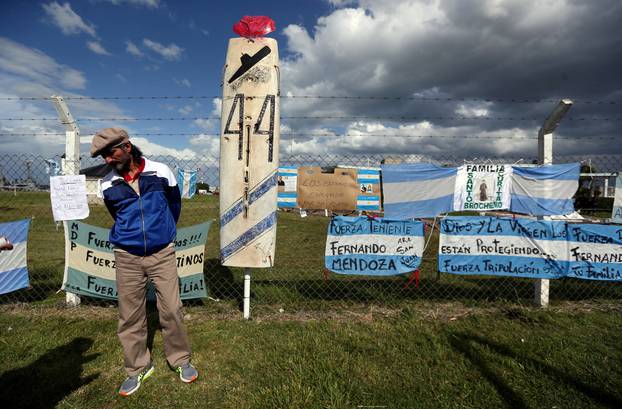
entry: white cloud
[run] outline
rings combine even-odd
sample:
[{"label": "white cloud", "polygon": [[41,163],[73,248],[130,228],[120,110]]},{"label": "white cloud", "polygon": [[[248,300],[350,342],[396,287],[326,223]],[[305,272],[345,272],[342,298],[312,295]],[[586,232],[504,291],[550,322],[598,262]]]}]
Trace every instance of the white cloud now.
[{"label": "white cloud", "polygon": [[[83,97],[84,95],[72,92],[71,89],[84,88],[87,81],[83,73],[65,65],[60,64],[43,52],[5,38],[0,37],[0,91],[0,109],[3,118],[34,118],[27,121],[12,121],[0,120],[0,133],[39,134],[35,135],[4,136],[0,138],[0,152],[5,153],[27,152],[33,154],[48,156],[64,153],[65,131],[50,100],[9,100],[5,98],[32,97],[48,97],[52,95],[61,95],[65,97]],[[86,99],[77,101],[65,99],[74,117],[78,119],[88,116],[97,117],[122,117],[122,110],[110,101]],[[93,132],[93,124],[87,123],[80,126],[81,133]],[[55,135],[40,135],[49,133]]]},{"label": "white cloud", "polygon": [[173,78],[174,81],[177,85],[189,88],[191,88],[191,83],[188,79],[184,78],[180,80]]},{"label": "white cloud", "polygon": [[62,6],[55,1],[49,4],[42,4],[42,6],[48,16],[52,19],[52,23],[60,28],[65,35],[78,34],[83,32],[93,37],[97,37],[94,25],[86,23],[80,16],[73,11],[69,3],[66,3]]},{"label": "white cloud", "polygon": [[356,0],[327,0],[328,3],[335,7],[342,7],[348,5],[356,4]]},{"label": "white cloud", "polygon": [[190,105],[186,105],[184,106],[179,108],[178,111],[179,113],[183,115],[187,115],[191,113],[193,111],[193,107]]},{"label": "white cloud", "polygon": [[[458,140],[435,138],[387,139],[375,145],[356,138],[347,138],[347,144],[328,142],[326,138],[298,138],[288,147],[307,151],[331,149],[342,152],[380,152],[384,149],[422,150],[441,150],[450,154],[476,152],[504,152],[514,148],[517,155],[526,152],[537,153],[535,140],[478,141],[475,137],[504,132],[533,134],[553,105],[520,102],[521,97],[530,100],[553,99],[569,95],[583,96],[587,99],[609,100],[621,89],[617,67],[622,61],[620,54],[610,54],[617,46],[616,32],[622,12],[617,1],[605,0],[598,4],[565,0],[538,1],[534,0],[365,0],[353,1],[327,0],[334,8],[328,15],[320,17],[311,31],[300,25],[289,25],[283,29],[288,57],[281,60],[281,88],[288,95],[329,96],[369,96],[378,98],[362,100],[283,98],[281,104],[283,116],[342,116],[347,118],[331,120],[284,120],[296,131],[325,128],[337,130],[340,135],[350,124],[351,116],[397,118],[378,122],[391,129],[420,123],[408,117],[427,118],[432,130],[444,133],[457,128],[471,137]],[[619,134],[619,127],[593,122],[564,122],[576,134]],[[572,113],[577,116],[617,116],[612,107],[577,105]],[[383,100],[384,96],[401,98]],[[455,117],[470,117],[467,121]]]},{"label": "white cloud", "polygon": [[6,38],[0,37],[0,71],[24,77],[38,83],[43,84],[49,87],[56,87],[61,86],[76,89],[81,89],[85,88],[86,80],[83,73],[67,66],[59,63],[38,49],[30,48]]},{"label": "white cloud", "polygon": [[128,4],[130,5],[137,6],[141,6],[149,8],[158,8],[160,5],[160,0],[104,0],[116,5]]},{"label": "white cloud", "polygon": [[143,44],[148,48],[154,52],[158,54],[167,60],[171,61],[180,59],[184,49],[180,47],[173,43],[169,44],[167,47],[162,44],[148,39],[143,39]]},{"label": "white cloud", "polygon": [[178,149],[166,147],[152,142],[147,139],[143,137],[132,137],[131,139],[133,143],[140,147],[144,154],[148,156],[170,156],[174,157],[178,159],[193,159],[197,158],[197,153],[192,149],[187,148],[183,149]]},{"label": "white cloud", "polygon": [[490,112],[489,108],[493,105],[490,101],[486,103],[480,103],[472,104],[460,103],[454,111],[457,115],[465,117],[485,117],[489,116]]},{"label": "white cloud", "polygon": [[[281,136],[280,148],[283,153],[291,154],[326,155],[330,154],[347,155],[373,154],[390,156],[419,154],[426,155],[454,156],[467,155],[477,146],[481,155],[492,157],[523,155],[533,150],[537,143],[533,136],[537,133],[536,129],[513,128],[488,132],[479,130],[476,126],[469,125],[457,126],[440,126],[427,121],[403,125],[389,126],[379,122],[358,121],[350,123],[341,133],[324,128],[311,129],[298,136],[285,125],[281,125],[281,133],[288,132],[287,137]],[[309,134],[320,134],[316,136],[309,136]]]},{"label": "white cloud", "polygon": [[189,141],[193,148],[199,152],[200,156],[210,158],[218,158],[220,150],[220,138],[218,135],[201,133],[197,135],[192,137]]},{"label": "white cloud", "polygon": [[122,82],[125,83],[127,83],[128,80],[121,74],[120,73],[116,73],[115,76],[118,79]]},{"label": "white cloud", "polygon": [[139,58],[144,56],[144,54],[134,43],[130,41],[126,41],[126,51],[131,54]]},{"label": "white cloud", "polygon": [[[213,133],[220,133],[220,119],[196,119],[193,123],[194,125],[202,130]],[[212,109],[208,116],[211,117],[219,117],[221,114],[222,100],[219,98],[214,98],[212,101]]]},{"label": "white cloud", "polygon": [[87,47],[93,52],[97,54],[109,56],[111,56],[111,55],[99,42],[95,41],[88,41],[87,43]]}]

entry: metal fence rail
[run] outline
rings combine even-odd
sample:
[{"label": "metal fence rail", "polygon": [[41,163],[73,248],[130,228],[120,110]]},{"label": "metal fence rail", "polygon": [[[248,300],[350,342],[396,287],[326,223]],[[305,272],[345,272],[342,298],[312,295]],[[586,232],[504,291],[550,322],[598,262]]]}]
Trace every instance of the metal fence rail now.
[{"label": "metal fence rail", "polygon": [[[253,279],[252,293],[253,303],[310,308],[322,308],[331,302],[396,304],[413,299],[471,301],[500,300],[510,302],[531,302],[535,280],[481,276],[461,276],[437,273],[438,234],[433,232],[424,255],[418,288],[404,276],[373,278],[362,276],[341,276],[324,271],[324,241],[328,220],[323,210],[302,219],[297,210],[279,211],[277,230],[277,249],[275,264],[272,268],[252,271]],[[53,222],[49,194],[49,173],[54,171],[47,158],[28,154],[15,155],[0,155],[0,222],[32,218],[28,248],[28,263],[31,287],[0,296],[0,303],[63,301],[62,294],[58,294],[62,281],[64,265],[64,247],[63,228]],[[210,297],[239,302],[243,295],[243,269],[222,266],[219,261],[218,197],[208,195],[197,195],[183,202],[181,226],[188,226],[210,219],[214,220],[207,245],[204,273]],[[429,162],[447,165],[459,165],[467,161],[478,163],[533,163],[534,158],[463,158],[455,156],[395,156],[283,155],[280,159],[281,165],[334,167],[339,166],[379,166],[384,161]],[[622,298],[622,285],[618,283],[562,279],[551,281],[551,301],[595,299],[618,300]],[[208,184],[212,188],[218,185],[218,158],[197,158],[151,157],[174,168],[198,170],[198,183]],[[554,163],[581,162],[594,172],[615,172],[622,163],[622,155],[596,155],[583,157],[554,157]],[[91,216],[84,222],[109,228],[112,221],[104,205],[94,200],[91,206]],[[599,215],[596,201],[583,203],[582,212]],[[81,169],[103,163],[95,158],[81,161]],[[582,185],[588,185],[594,182],[588,177],[582,179]],[[100,303],[98,299],[88,299],[92,303]]]}]

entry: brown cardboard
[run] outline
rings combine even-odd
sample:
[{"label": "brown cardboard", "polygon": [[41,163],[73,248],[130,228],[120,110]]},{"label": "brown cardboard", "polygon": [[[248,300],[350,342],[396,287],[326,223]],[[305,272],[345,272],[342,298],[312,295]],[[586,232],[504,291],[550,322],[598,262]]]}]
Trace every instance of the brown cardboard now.
[{"label": "brown cardboard", "polygon": [[337,211],[340,210],[356,210],[357,196],[359,192],[359,186],[357,183],[357,173],[356,169],[341,169],[337,168],[334,173],[322,173],[320,167],[298,167],[297,194],[297,206],[304,209],[325,209]]}]

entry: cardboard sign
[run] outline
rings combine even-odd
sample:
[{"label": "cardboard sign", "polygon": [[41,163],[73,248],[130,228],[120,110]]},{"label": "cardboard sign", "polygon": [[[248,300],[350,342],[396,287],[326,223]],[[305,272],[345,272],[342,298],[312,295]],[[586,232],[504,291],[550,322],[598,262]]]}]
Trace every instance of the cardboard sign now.
[{"label": "cardboard sign", "polygon": [[359,191],[359,185],[357,182],[357,173],[355,169],[335,169],[335,173],[322,173],[321,167],[298,167],[298,180],[297,203],[298,207],[308,209],[351,210],[356,210]]}]

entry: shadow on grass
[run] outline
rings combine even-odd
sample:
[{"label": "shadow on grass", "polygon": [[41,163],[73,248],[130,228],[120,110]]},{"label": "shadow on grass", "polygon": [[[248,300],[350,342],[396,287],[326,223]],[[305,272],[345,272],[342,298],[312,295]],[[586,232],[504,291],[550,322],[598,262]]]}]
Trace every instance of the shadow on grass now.
[{"label": "shadow on grass", "polygon": [[100,373],[82,378],[82,365],[94,359],[100,354],[83,355],[93,346],[93,339],[80,337],[47,352],[31,364],[24,367],[4,372],[0,377],[0,401],[5,403],[4,407],[17,408],[53,408],[62,400],[74,391],[98,378]]},{"label": "shadow on grass", "polygon": [[454,350],[461,354],[471,362],[490,383],[496,390],[509,407],[518,408],[527,408],[528,406],[522,397],[511,388],[502,378],[499,374],[476,349],[474,344],[487,348],[500,355],[512,359],[525,365],[530,365],[547,376],[560,381],[577,390],[598,404],[613,408],[622,408],[622,399],[600,388],[582,381],[564,371],[539,360],[519,355],[509,347],[472,333],[455,333],[449,335],[449,342]]},{"label": "shadow on grass", "polygon": [[225,266],[221,265],[219,259],[207,259],[204,265],[204,276],[208,291],[208,295],[214,298],[228,300],[234,300],[241,306],[243,298],[243,282],[240,280],[236,280],[231,269]]}]

